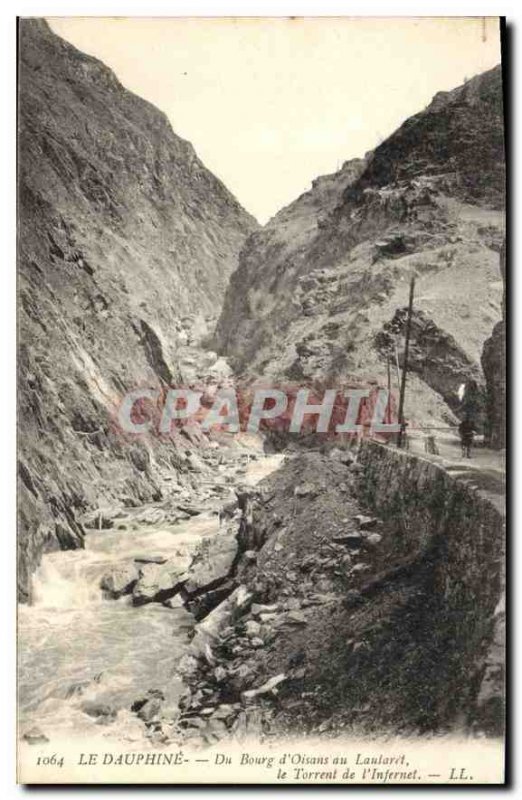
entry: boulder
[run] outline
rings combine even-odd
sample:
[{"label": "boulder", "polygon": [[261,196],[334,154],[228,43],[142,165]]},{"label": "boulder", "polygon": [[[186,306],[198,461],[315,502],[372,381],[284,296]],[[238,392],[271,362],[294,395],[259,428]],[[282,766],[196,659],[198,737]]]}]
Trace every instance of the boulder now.
[{"label": "boulder", "polygon": [[287,613],[286,618],[287,623],[294,625],[307,625],[306,615],[301,611],[297,610],[292,610]]},{"label": "boulder", "polygon": [[196,658],[206,657],[207,648],[218,641],[220,632],[235,619],[247,610],[251,602],[251,593],[243,586],[239,586],[231,595],[218,606],[201,622],[197,625],[195,635],[190,646],[190,655]]},{"label": "boulder", "polygon": [[378,523],[377,518],[371,517],[364,515],[360,514],[353,517],[356,522],[361,530],[367,530],[375,528]]},{"label": "boulder", "polygon": [[184,587],[184,592],[190,596],[216,587],[227,578],[235,561],[238,551],[238,544],[235,531],[228,531],[205,540],[197,556],[190,569],[187,582]]},{"label": "boulder", "polygon": [[81,709],[87,715],[97,719],[98,722],[106,724],[113,722],[117,715],[117,710],[108,704],[92,700],[90,701],[86,701],[82,704]]},{"label": "boulder", "polygon": [[104,593],[110,597],[116,599],[123,595],[132,592],[139,577],[139,572],[137,568],[133,563],[125,566],[116,568],[103,575],[100,581],[100,586]]},{"label": "boulder", "polygon": [[162,706],[163,702],[159,697],[155,697],[148,700],[137,713],[137,716],[143,721],[147,723],[151,722],[153,719],[158,717]]},{"label": "boulder", "polygon": [[227,580],[216,588],[198,595],[192,599],[186,601],[186,608],[193,614],[197,621],[201,620],[217,606],[229,596],[237,586],[237,582],[233,580]]},{"label": "boulder", "polygon": [[260,687],[259,688],[245,691],[240,695],[243,702],[248,702],[260,695],[267,694],[273,692],[282,682],[286,680],[286,675],[283,673],[273,677]]},{"label": "boulder", "polygon": [[187,579],[190,560],[188,556],[182,556],[162,564],[149,563],[140,568],[139,577],[133,588],[133,605],[141,605],[154,601],[163,602],[178,593]]},{"label": "boulder", "polygon": [[245,631],[246,635],[250,638],[258,637],[260,635],[262,627],[260,623],[259,623],[254,620],[248,620],[245,626]]},{"label": "boulder", "polygon": [[151,689],[142,697],[135,701],[131,706],[131,711],[135,713],[140,719],[146,723],[149,723],[158,717],[161,709],[165,700],[165,695],[161,690],[155,689]]}]

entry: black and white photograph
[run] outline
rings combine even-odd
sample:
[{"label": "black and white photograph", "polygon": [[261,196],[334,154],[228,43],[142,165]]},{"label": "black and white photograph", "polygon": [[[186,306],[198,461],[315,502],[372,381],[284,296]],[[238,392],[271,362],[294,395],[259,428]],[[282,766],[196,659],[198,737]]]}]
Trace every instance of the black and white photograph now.
[{"label": "black and white photograph", "polygon": [[502,785],[505,781],[506,689],[506,343],[509,249],[506,221],[506,19],[498,16],[302,17],[78,16],[19,16],[17,23],[17,781],[22,784],[230,784],[291,786]]}]

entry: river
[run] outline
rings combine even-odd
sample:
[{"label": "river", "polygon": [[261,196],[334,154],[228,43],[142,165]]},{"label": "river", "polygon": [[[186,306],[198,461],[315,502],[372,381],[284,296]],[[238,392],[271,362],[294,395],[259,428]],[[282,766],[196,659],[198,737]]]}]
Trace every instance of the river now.
[{"label": "river", "polygon": [[[51,740],[63,740],[74,736],[91,740],[101,738],[145,746],[145,727],[130,710],[131,704],[149,689],[169,687],[169,702],[176,703],[182,690],[181,682],[172,680],[176,664],[186,650],[194,620],[184,609],[170,609],[156,602],[134,608],[126,596],[117,600],[104,599],[99,585],[101,576],[110,569],[127,564],[135,557],[145,554],[183,558],[195,549],[201,538],[219,532],[217,515],[203,513],[184,522],[170,525],[143,525],[134,530],[105,530],[87,532],[84,549],[45,554],[33,578],[34,604],[20,606],[18,621],[19,658],[18,669],[19,718],[21,733],[35,727]],[[269,456],[250,464],[244,482],[253,485],[280,465],[281,456]],[[107,724],[107,718],[85,714],[85,705],[94,701],[117,710],[117,717]]]}]

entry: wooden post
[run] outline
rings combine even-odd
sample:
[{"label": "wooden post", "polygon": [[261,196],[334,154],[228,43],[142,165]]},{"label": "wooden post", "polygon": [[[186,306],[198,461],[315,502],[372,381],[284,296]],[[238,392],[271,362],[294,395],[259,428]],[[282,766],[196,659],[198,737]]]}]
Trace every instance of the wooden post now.
[{"label": "wooden post", "polygon": [[387,397],[387,407],[386,409],[388,413],[386,420],[387,422],[391,421],[391,370],[391,360],[389,350],[387,356],[387,390],[388,394]]},{"label": "wooden post", "polygon": [[397,383],[397,387],[400,392],[400,386],[401,382],[400,373],[398,354],[397,335],[395,335],[394,341],[395,361],[396,375]]},{"label": "wooden post", "polygon": [[397,440],[397,447],[401,449],[403,442],[404,426],[404,403],[409,353],[409,347],[411,328],[411,322],[413,306],[413,301],[415,282],[415,278],[412,278],[410,284],[409,302],[406,325],[405,342],[404,358],[400,391],[398,416],[398,420],[400,427]]}]

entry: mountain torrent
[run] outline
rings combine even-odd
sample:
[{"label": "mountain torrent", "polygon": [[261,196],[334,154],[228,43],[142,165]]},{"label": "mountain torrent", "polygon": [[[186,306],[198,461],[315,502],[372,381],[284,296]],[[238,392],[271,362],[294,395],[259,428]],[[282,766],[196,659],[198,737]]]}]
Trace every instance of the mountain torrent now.
[{"label": "mountain torrent", "polygon": [[388,357],[393,379],[392,390],[397,390],[396,370],[402,363],[404,324],[410,278],[416,277],[411,369],[405,412],[411,426],[453,424],[459,407],[459,385],[474,380],[483,394],[485,388],[481,360],[482,346],[501,316],[502,285],[498,273],[498,255],[504,236],[504,154],[501,68],[497,67],[451,91],[438,93],[426,109],[406,121],[397,131],[363,159],[347,162],[337,174],[314,181],[312,189],[273,217],[263,229],[252,234],[242,249],[238,270],[232,275],[215,335],[215,345],[246,378],[334,381],[349,378],[386,385]]},{"label": "mountain torrent", "polygon": [[19,102],[19,423],[21,432],[19,454],[19,596],[29,599],[29,577],[43,550],[83,546],[82,514],[104,500],[137,503],[161,496],[158,465],[162,458],[184,478],[185,466],[172,445],[127,442],[113,431],[109,421],[124,390],[144,385],[159,386],[184,378],[177,353],[193,326],[202,325],[221,298],[243,241],[258,226],[217,178],[204,167],[190,144],[174,134],[164,114],[124,88],[108,68],[54,35],[44,20],[20,20]]}]

